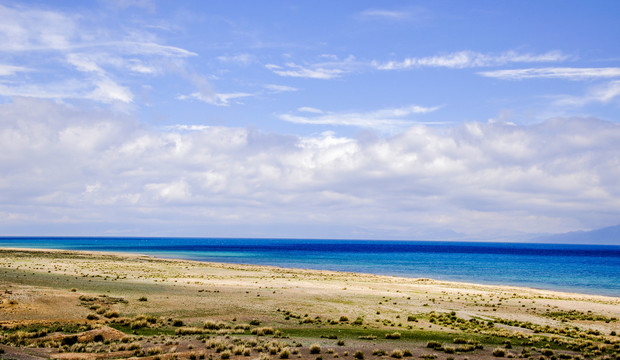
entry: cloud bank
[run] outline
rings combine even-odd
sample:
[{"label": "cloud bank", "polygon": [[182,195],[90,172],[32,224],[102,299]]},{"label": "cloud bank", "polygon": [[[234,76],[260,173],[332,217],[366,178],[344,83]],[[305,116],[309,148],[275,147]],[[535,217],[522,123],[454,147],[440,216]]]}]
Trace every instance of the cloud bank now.
[{"label": "cloud bank", "polygon": [[149,128],[123,115],[81,110],[44,100],[15,97],[14,102],[0,105],[0,232],[31,234],[39,227],[61,225],[66,234],[84,233],[83,225],[102,234],[173,235],[159,232],[163,223],[177,235],[198,236],[222,235],[226,226],[228,236],[235,236],[235,230],[268,226],[271,236],[370,238],[492,238],[525,232],[549,232],[596,227],[616,222],[620,215],[620,125],[590,118],[555,119],[534,126],[519,126],[496,122],[473,122],[442,128],[416,125],[393,137],[353,138],[324,133],[308,137],[277,135],[244,128],[188,126]]}]

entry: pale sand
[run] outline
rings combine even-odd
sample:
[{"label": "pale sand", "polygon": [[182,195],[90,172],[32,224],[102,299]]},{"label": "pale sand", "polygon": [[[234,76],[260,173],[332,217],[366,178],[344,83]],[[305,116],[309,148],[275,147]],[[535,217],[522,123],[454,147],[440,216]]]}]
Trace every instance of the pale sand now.
[{"label": "pale sand", "polygon": [[[561,325],[559,320],[540,315],[547,311],[570,311],[590,312],[610,318],[620,318],[620,298],[578,294],[505,286],[497,286],[339,272],[279,268],[275,267],[198,262],[194,261],[162,259],[141,255],[38,249],[0,249],[0,292],[2,296],[1,320],[83,319],[90,311],[79,304],[78,296],[104,294],[128,299],[128,304],[116,304],[111,307],[129,316],[143,313],[184,318],[188,322],[209,318],[228,320],[234,317],[244,321],[259,317],[275,325],[286,325],[278,309],[330,319],[345,316],[354,319],[360,316],[372,324],[377,319],[404,323],[408,314],[455,311],[462,318],[476,317],[486,319],[502,318],[557,326]],[[607,323],[577,320],[569,322],[578,326],[607,332],[618,329],[618,322]],[[149,299],[145,302],[136,301],[141,295]],[[18,304],[8,305],[9,299],[15,300]],[[433,324],[422,324],[427,328]]]}]

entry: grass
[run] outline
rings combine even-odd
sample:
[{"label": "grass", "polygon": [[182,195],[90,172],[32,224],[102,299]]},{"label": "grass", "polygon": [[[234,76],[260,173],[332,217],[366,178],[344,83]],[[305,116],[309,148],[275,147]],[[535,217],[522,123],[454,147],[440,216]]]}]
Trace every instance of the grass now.
[{"label": "grass", "polygon": [[[324,329],[308,327],[298,327],[296,328],[281,328],[279,329],[285,336],[311,338],[324,338],[331,334],[337,335],[337,339],[358,339],[361,337],[370,336],[376,339],[377,342],[394,341],[401,341],[423,343],[434,341],[448,343],[452,343],[456,334],[439,331],[413,330],[404,330],[399,332],[400,337],[394,335],[394,332],[390,330],[371,328],[366,329],[351,327],[345,327]],[[496,336],[490,336],[478,334],[459,334],[459,337],[466,341],[476,341],[496,345],[502,344],[506,339]]]},{"label": "grass", "polygon": [[147,336],[166,335],[175,335],[176,329],[167,327],[144,327],[135,329],[130,326],[132,325],[128,325],[118,324],[113,323],[108,326],[129,335]]},{"label": "grass", "polygon": [[[480,355],[490,356],[494,348],[504,349],[506,356],[522,353],[525,348],[535,357],[551,350],[558,359],[579,353],[593,358],[612,357],[619,353],[620,338],[613,334],[619,302],[612,299],[588,300],[571,299],[563,295],[545,298],[511,293],[481,286],[438,285],[429,280],[421,282],[422,288],[413,280],[230,265],[191,263],[139,258],[124,259],[104,256],[79,256],[24,252],[6,260],[0,256],[0,283],[14,292],[3,297],[3,305],[14,299],[18,303],[2,309],[10,317],[37,320],[38,313],[26,311],[36,308],[37,294],[46,308],[58,311],[50,319],[64,319],[61,323],[39,321],[16,326],[0,321],[0,341],[20,341],[22,347],[42,334],[58,331],[70,335],[106,324],[130,336],[143,346],[135,355],[148,356],[150,348],[160,347],[164,352],[155,355],[162,360],[187,359],[190,353],[197,359],[226,357],[226,351],[253,359],[263,355],[272,359],[305,358],[313,342],[323,346],[325,359],[353,359],[355,354],[372,358],[370,348],[377,348],[386,357],[397,359],[410,357],[475,358]],[[121,345],[98,337],[96,341],[61,345],[63,351],[107,352]],[[587,311],[588,301],[607,306],[605,318]],[[526,310],[533,324],[515,320],[524,318],[513,315]],[[574,312],[561,310],[568,299],[578,310]],[[556,327],[545,325],[549,318],[564,322]],[[206,347],[210,341],[223,342],[216,348]],[[18,296],[25,288],[34,295]],[[435,342],[438,346],[426,348],[429,342]],[[514,354],[505,350],[509,342]],[[56,347],[52,341],[45,346]]]}]

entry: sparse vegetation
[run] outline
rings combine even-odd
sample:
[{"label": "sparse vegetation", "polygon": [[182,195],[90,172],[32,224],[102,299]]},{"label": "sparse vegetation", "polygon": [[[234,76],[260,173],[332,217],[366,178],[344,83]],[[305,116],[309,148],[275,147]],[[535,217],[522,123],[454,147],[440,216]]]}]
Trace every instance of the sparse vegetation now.
[{"label": "sparse vegetation", "polygon": [[[363,275],[355,275],[228,265],[217,265],[138,258],[118,260],[114,256],[95,259],[61,252],[45,260],[29,257],[0,257],[0,274],[4,288],[0,289],[0,307],[4,318],[0,321],[0,344],[12,346],[12,350],[45,348],[48,354],[69,353],[76,358],[86,353],[105,354],[118,359],[150,356],[153,360],[258,359],[264,360],[306,358],[344,359],[385,358],[459,359],[484,357],[566,359],[592,358],[617,358],[620,353],[620,339],[617,335],[618,300],[532,292],[480,286],[471,289],[457,284],[429,286],[430,280],[388,278],[387,282]],[[53,312],[40,319],[36,310],[42,308]],[[80,300],[72,304],[60,300],[62,296]],[[327,293],[322,286],[326,283],[335,286]],[[424,291],[414,291],[418,283],[424,285]],[[577,310],[563,310],[568,302]],[[309,296],[315,289],[322,297]],[[424,303],[432,306],[421,313]],[[66,289],[76,289],[77,294],[70,294]],[[51,287],[61,291],[45,292]],[[32,318],[21,322],[25,314]],[[514,315],[523,312],[527,318]]]}]

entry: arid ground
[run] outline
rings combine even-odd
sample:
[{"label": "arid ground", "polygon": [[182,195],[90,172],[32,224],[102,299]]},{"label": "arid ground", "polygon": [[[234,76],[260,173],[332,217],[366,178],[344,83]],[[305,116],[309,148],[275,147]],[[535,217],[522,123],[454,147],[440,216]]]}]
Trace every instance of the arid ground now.
[{"label": "arid ground", "polygon": [[0,357],[6,359],[115,359],[120,358],[169,359],[402,359],[472,359],[519,358],[542,359],[620,359],[620,298],[574,294],[500,286],[493,286],[348,273],[159,259],[145,256],[46,250],[0,249]]}]

